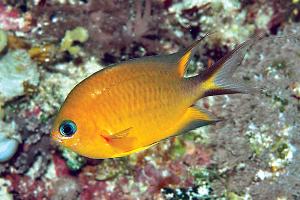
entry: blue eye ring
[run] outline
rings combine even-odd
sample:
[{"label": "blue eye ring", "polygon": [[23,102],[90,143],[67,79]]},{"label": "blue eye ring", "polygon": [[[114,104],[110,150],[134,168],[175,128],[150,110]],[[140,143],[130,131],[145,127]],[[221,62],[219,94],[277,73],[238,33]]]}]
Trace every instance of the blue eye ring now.
[{"label": "blue eye ring", "polygon": [[69,120],[66,120],[62,122],[59,128],[59,131],[62,136],[66,137],[70,137],[75,134],[77,130],[77,126],[76,125],[73,121]]}]

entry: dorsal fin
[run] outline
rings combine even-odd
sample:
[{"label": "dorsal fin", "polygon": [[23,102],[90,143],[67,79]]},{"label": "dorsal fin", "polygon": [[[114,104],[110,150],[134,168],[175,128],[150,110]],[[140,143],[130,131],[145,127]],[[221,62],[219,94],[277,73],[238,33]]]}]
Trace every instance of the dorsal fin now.
[{"label": "dorsal fin", "polygon": [[208,33],[202,37],[198,40],[194,42],[191,46],[186,49],[180,51],[175,54],[178,58],[177,66],[178,72],[180,76],[180,77],[184,77],[185,74],[187,70],[188,66],[188,65],[196,50],[196,48],[199,44],[205,37],[209,35]]}]

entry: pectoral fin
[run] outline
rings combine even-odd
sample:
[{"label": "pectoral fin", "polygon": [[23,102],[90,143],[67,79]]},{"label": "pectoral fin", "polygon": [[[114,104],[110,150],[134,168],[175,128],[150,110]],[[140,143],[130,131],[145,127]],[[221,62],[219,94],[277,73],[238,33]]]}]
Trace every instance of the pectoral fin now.
[{"label": "pectoral fin", "polygon": [[128,135],[132,129],[132,127],[125,129],[116,133],[110,133],[106,131],[101,131],[101,135],[106,141],[106,142],[112,146],[116,149],[123,151],[129,151],[133,149],[134,148],[134,144],[136,140],[136,138],[134,137],[129,137]]},{"label": "pectoral fin", "polygon": [[132,128],[132,127],[125,129],[121,131],[114,133],[110,133],[106,131],[101,131],[101,135],[106,139],[108,140],[119,139],[126,137]]}]

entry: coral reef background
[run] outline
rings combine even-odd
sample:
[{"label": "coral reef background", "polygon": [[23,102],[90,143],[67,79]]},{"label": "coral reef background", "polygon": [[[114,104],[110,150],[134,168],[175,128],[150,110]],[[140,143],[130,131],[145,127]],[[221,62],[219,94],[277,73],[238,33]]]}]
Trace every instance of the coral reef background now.
[{"label": "coral reef background", "polygon": [[[122,0],[24,0],[20,1],[4,0],[0,2],[0,199],[179,199],[300,199],[300,61],[300,2],[296,0],[261,0],[257,1],[247,0],[210,1],[206,0],[146,0],[142,1]],[[264,33],[265,37],[252,47],[235,76],[264,89],[260,94],[250,95],[229,95],[205,98],[199,104],[225,120],[214,125],[200,128],[189,133],[164,141],[145,151],[124,158],[101,160],[87,159],[51,142],[49,135],[53,119],[69,91],[81,80],[110,64],[143,56],[172,53],[187,46],[207,33],[214,33],[205,39],[195,56],[188,71],[189,75],[197,73],[214,63],[236,45],[255,34]]]}]

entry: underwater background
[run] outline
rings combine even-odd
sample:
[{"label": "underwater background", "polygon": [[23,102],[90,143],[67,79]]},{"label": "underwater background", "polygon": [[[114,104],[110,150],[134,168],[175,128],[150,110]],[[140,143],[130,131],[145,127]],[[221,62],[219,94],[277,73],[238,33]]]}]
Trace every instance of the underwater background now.
[{"label": "underwater background", "polygon": [[[300,199],[300,12],[300,0],[210,0],[135,0],[0,0],[0,7],[0,199],[121,199],[175,199],[222,199],[239,200],[274,199],[278,200],[293,199]],[[99,160],[88,159],[56,144],[50,140],[50,132],[54,117],[71,89],[79,82],[93,73],[111,64],[130,59],[144,56],[173,53],[191,44],[207,33],[214,33],[205,39],[189,67],[189,74],[197,73],[218,60],[236,45],[255,34],[264,33],[267,39],[261,40],[251,48],[235,76],[264,89],[261,94],[249,95],[236,94],[204,98],[198,104],[225,120],[216,124],[200,128],[183,135],[165,140],[150,149],[123,158]]]}]

